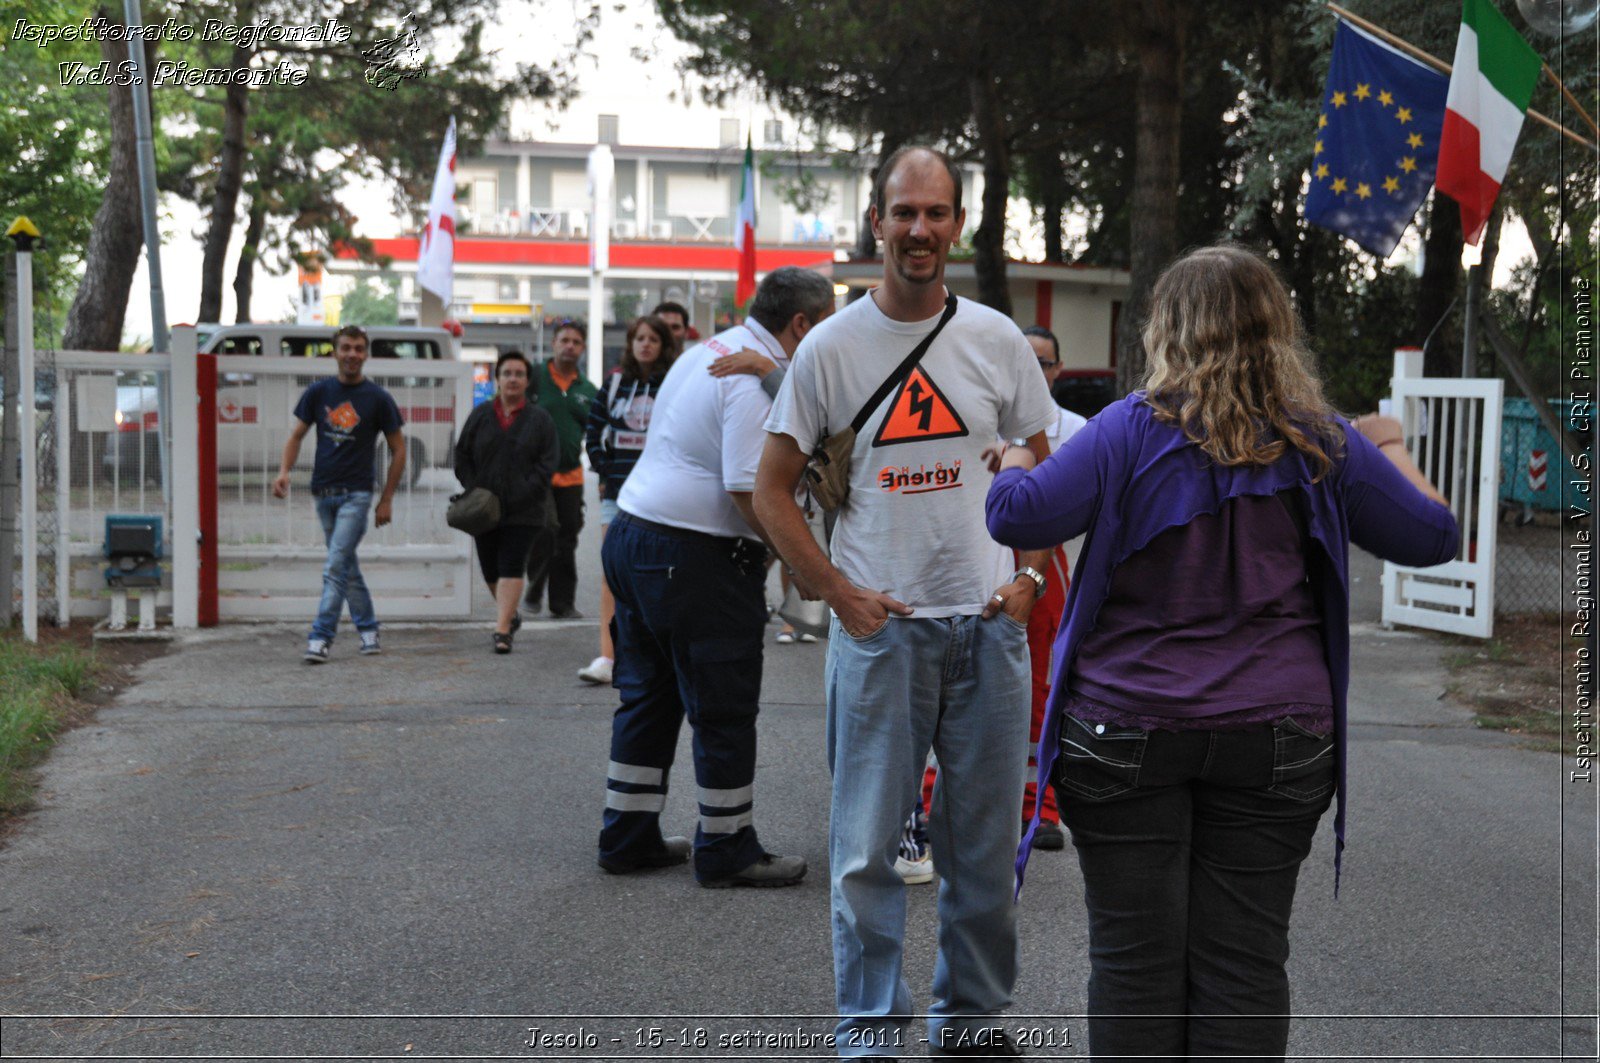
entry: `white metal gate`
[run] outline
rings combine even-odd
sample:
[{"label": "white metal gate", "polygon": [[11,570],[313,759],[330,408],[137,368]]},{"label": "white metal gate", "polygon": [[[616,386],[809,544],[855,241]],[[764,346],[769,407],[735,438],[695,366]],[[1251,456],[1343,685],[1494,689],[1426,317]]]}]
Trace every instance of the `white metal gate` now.
[{"label": "white metal gate", "polygon": [[[50,487],[23,495],[21,524],[34,533],[22,544],[24,562],[45,554],[55,560],[54,613],[61,624],[73,617],[104,617],[110,610],[101,547],[109,514],[153,514],[163,517],[166,548],[156,605],[181,629],[198,621],[201,514],[194,329],[173,330],[174,355],[57,351],[48,399],[28,419],[40,442],[24,456],[24,471],[53,467]],[[331,360],[219,356],[216,404],[217,614],[222,619],[310,618],[316,611],[326,550],[308,489],[315,434],[307,434],[286,500],[273,498],[270,491],[300,391],[334,369]],[[451,466],[456,429],[471,409],[473,366],[455,361],[369,359],[363,372],[392,392],[406,422],[405,434],[414,462],[395,498],[391,525],[369,530],[359,553],[363,572],[383,618],[447,618],[469,616],[475,574],[469,538],[445,526],[448,497],[459,489]],[[24,599],[24,618],[37,624],[38,599],[53,596],[47,591]],[[380,444],[379,478],[387,473],[387,448]],[[158,397],[165,388],[173,398],[164,412]]]},{"label": "white metal gate", "polygon": [[[232,355],[217,357],[217,439],[218,613],[220,619],[310,618],[317,609],[326,550],[308,489],[316,431],[307,434],[292,472],[288,499],[275,499],[270,492],[298,398],[309,384],[330,374],[332,361]],[[450,361],[369,359],[362,372],[392,394],[404,418],[409,467],[393,502],[393,521],[383,529],[369,527],[358,554],[362,573],[383,618],[446,618],[469,616],[474,575],[470,539],[444,524],[449,496],[459,490],[451,467],[456,430],[472,407],[472,365]],[[378,442],[378,483],[387,473],[387,446]]]},{"label": "white metal gate", "polygon": [[1484,638],[1491,637],[1493,625],[1503,380],[1421,377],[1421,351],[1397,351],[1392,391],[1393,413],[1402,423],[1407,449],[1423,473],[1448,501],[1462,532],[1456,559],[1422,570],[1384,562],[1382,622],[1397,623]]}]

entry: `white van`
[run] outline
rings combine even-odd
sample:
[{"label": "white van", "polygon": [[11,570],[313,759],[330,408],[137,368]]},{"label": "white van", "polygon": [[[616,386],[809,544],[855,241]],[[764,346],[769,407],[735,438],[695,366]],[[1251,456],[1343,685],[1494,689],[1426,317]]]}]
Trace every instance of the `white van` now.
[{"label": "white van", "polygon": [[[332,364],[308,366],[305,378],[224,371],[218,378],[218,473],[276,471],[298,396],[312,379],[333,373]],[[426,468],[451,466],[455,423],[469,411],[454,411],[454,382],[434,377],[389,377],[375,378],[392,393],[406,423],[408,482],[413,483]],[[196,325],[199,353],[291,358],[329,358],[333,355],[335,326],[288,324]],[[158,467],[157,413],[153,387],[118,387],[117,431],[105,449],[103,463],[108,475],[153,474]],[[404,326],[365,326],[371,358],[428,362],[460,360],[456,339],[444,329]],[[314,440],[303,445],[295,469],[309,471],[315,451]]]}]

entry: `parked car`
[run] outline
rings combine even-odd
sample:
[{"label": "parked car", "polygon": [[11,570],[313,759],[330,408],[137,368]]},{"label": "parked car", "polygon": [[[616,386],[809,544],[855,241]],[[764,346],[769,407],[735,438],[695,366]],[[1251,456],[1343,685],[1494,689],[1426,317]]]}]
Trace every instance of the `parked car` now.
[{"label": "parked car", "polygon": [[[230,368],[219,373],[217,396],[219,473],[276,471],[293,411],[306,382],[305,378],[249,373]],[[454,411],[454,383],[429,376],[405,377],[374,377],[393,394],[406,422],[408,482],[414,483],[425,468],[450,466],[456,419],[467,411]],[[332,359],[334,329],[324,326],[273,324],[197,325],[200,354]],[[102,463],[108,474],[154,477],[159,469],[159,415],[156,388],[140,383],[117,388],[116,435],[105,444]],[[398,326],[367,327],[373,360],[456,361],[459,355],[455,340],[445,329]],[[310,469],[315,448],[309,440],[301,449],[296,469]],[[307,376],[331,374],[332,364],[308,369]]]},{"label": "parked car", "polygon": [[1059,406],[1086,418],[1091,418],[1117,398],[1116,375],[1113,369],[1070,369],[1061,371],[1052,388],[1052,395]]}]

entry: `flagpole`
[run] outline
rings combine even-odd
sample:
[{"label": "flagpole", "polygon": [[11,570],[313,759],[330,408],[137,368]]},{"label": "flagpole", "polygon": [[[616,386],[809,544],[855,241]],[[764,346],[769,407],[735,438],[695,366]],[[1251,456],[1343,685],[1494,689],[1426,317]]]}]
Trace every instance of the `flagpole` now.
[{"label": "flagpole", "polygon": [[1595,120],[1591,117],[1547,62],[1543,67],[1543,71],[1557,87],[1568,104],[1573,108],[1589,127],[1596,136],[1600,136],[1600,127],[1597,127]]},{"label": "flagpole", "polygon": [[[1417,59],[1447,74],[1453,73],[1451,65],[1367,20],[1334,3],[1328,3],[1328,10],[1333,14],[1373,34]],[[1527,116],[1591,150],[1600,149],[1600,143],[1588,139],[1538,111],[1529,108],[1526,112]],[[1595,124],[1568,94],[1570,104],[1576,107],[1592,128]],[[1566,93],[1564,84],[1561,90]]]}]

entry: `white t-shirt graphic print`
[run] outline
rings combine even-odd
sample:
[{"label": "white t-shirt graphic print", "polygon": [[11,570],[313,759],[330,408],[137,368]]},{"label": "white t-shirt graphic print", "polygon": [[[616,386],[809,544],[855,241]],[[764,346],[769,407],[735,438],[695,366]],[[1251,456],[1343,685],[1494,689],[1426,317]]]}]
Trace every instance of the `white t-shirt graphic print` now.
[{"label": "white t-shirt graphic print", "polygon": [[[993,592],[1000,548],[987,536],[983,506],[991,478],[980,455],[997,438],[1027,437],[1056,423],[1056,407],[1040,383],[1036,358],[1017,326],[998,311],[958,298],[958,310],[907,379],[875,410],[857,435],[852,459],[850,502],[841,510],[832,543],[832,560],[845,576],[862,587],[884,592],[914,607],[919,618],[978,613]],[[765,429],[790,436],[809,454],[823,435],[846,427],[874,391],[937,322],[937,316],[918,322],[897,322],[882,314],[870,294],[819,324],[801,342]]]}]

